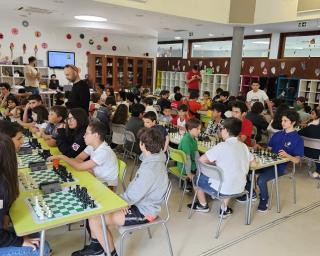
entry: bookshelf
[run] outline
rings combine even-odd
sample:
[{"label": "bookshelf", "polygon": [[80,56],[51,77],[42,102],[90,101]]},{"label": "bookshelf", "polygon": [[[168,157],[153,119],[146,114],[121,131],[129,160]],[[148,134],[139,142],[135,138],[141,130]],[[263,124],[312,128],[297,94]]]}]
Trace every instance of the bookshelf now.
[{"label": "bookshelf", "polygon": [[179,86],[181,89],[181,93],[182,95],[186,95],[188,94],[188,90],[186,86],[186,72],[180,72],[162,71],[158,71],[157,76],[157,82],[161,90],[169,90],[171,94],[172,93],[175,86]]},{"label": "bookshelf", "polygon": [[[23,65],[0,65],[0,82],[7,83],[11,85],[11,87],[18,86],[24,86],[25,84],[24,70],[25,66]],[[48,87],[49,79],[49,68],[47,67],[36,67],[40,73],[40,78],[41,76],[39,83],[41,88],[46,88]]]},{"label": "bookshelf", "polygon": [[299,98],[301,96],[306,98],[306,103],[312,108],[313,108],[320,104],[320,80],[315,80],[301,79],[299,85],[299,89],[298,94]]},{"label": "bookshelf", "polygon": [[145,58],[125,56],[118,56],[95,54],[90,54],[88,57],[88,70],[89,78],[94,85],[99,84],[111,86],[117,91],[121,88],[129,89],[134,86],[141,85],[146,88],[153,90],[153,66],[154,60],[151,58]]},{"label": "bookshelf", "polygon": [[224,91],[228,91],[229,87],[229,75],[225,74],[211,74],[201,73],[202,79],[200,91],[200,97],[202,97],[204,91],[209,91],[210,93],[210,97],[213,98],[216,94],[216,89],[219,88],[223,89]]},{"label": "bookshelf", "polygon": [[299,83],[300,79],[296,78],[279,77],[278,79],[277,86],[277,98],[281,98],[285,100],[288,105],[293,106],[293,104],[296,98],[297,98],[299,87]]}]

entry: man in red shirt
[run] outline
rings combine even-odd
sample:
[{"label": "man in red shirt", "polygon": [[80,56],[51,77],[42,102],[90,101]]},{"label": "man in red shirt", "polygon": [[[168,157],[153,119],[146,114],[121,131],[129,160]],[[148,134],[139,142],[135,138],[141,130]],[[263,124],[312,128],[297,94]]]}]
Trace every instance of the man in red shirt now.
[{"label": "man in red shirt", "polygon": [[187,73],[186,80],[189,92],[194,91],[195,91],[199,92],[200,86],[200,84],[202,80],[201,75],[198,69],[198,66],[196,65],[194,65],[192,69],[192,70]]},{"label": "man in red shirt", "polygon": [[251,146],[251,138],[253,130],[253,125],[251,121],[245,118],[247,110],[248,110],[246,105],[245,103],[240,101],[236,101],[232,106],[232,116],[241,120],[242,122],[242,127],[241,132],[238,138],[248,146]]}]

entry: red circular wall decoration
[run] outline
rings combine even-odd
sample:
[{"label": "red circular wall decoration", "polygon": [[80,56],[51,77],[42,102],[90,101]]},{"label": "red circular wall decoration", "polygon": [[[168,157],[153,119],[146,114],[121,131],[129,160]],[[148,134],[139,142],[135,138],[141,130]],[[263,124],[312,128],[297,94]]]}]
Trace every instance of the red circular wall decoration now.
[{"label": "red circular wall decoration", "polygon": [[13,35],[18,35],[19,31],[17,28],[13,28],[12,27],[11,32]]},{"label": "red circular wall decoration", "polygon": [[77,42],[76,45],[77,48],[81,48],[82,46],[83,45],[79,42]]},{"label": "red circular wall decoration", "polygon": [[87,51],[86,54],[87,56],[92,53],[89,51]]},{"label": "red circular wall decoration", "polygon": [[0,34],[0,39],[3,39],[4,37],[4,36],[1,32]]},{"label": "red circular wall decoration", "polygon": [[102,49],[101,45],[98,45],[96,46],[97,50],[101,50]]},{"label": "red circular wall decoration", "polygon": [[44,50],[45,49],[48,47],[48,44],[46,43],[42,43],[41,46]]},{"label": "red circular wall decoration", "polygon": [[41,32],[40,31],[36,31],[35,34],[35,36],[39,38],[40,36],[41,38]]},{"label": "red circular wall decoration", "polygon": [[67,33],[69,34],[66,34],[66,38],[69,40],[72,38],[71,34]]},{"label": "red circular wall decoration", "polygon": [[106,37],[103,38],[104,42],[108,42],[108,37],[104,36]]}]

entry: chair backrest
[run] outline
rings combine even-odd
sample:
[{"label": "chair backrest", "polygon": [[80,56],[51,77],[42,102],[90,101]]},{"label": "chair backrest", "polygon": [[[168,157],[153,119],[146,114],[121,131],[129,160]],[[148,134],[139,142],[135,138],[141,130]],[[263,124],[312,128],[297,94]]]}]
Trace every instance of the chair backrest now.
[{"label": "chair backrest", "polygon": [[[224,174],[223,170],[219,167],[214,165],[203,163],[199,161],[196,161],[198,172],[198,177],[199,179],[201,173],[209,178],[213,179],[219,183],[218,189],[217,191],[219,195],[223,182],[224,178]],[[198,183],[198,179],[196,184],[197,185]]]},{"label": "chair backrest", "polygon": [[163,202],[165,206],[166,216],[165,221],[168,221],[170,217],[169,205],[168,204],[172,189],[172,185],[170,180],[164,197],[164,202]]},{"label": "chair backrest", "polygon": [[158,105],[154,105],[154,107],[159,114],[161,111],[161,107]]},{"label": "chair backrest", "polygon": [[309,137],[302,136],[302,137],[304,141],[304,147],[306,147],[317,150],[320,150],[320,139],[309,138]]},{"label": "chair backrest", "polygon": [[128,130],[125,130],[124,135],[124,148],[126,152],[133,153],[133,151],[136,141],[134,133]]},{"label": "chair backrest", "polygon": [[181,150],[176,149],[169,147],[169,153],[170,159],[171,159],[179,163],[185,164],[187,160],[186,154]]},{"label": "chair backrest", "polygon": [[124,183],[124,180],[126,172],[126,168],[127,166],[125,162],[119,159],[118,160],[118,177],[122,183],[123,181]]},{"label": "chair backrest", "polygon": [[125,126],[120,124],[113,124],[112,122],[111,126],[112,130],[112,143],[118,144],[119,145],[123,145],[124,143],[125,137],[124,139]]}]

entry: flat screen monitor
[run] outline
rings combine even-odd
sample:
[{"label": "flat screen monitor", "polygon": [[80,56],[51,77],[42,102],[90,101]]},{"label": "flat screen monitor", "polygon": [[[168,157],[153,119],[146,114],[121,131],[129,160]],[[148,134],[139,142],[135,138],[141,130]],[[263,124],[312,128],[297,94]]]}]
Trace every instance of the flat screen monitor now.
[{"label": "flat screen monitor", "polygon": [[48,65],[50,68],[63,69],[65,65],[69,64],[70,65],[75,65],[75,53],[73,52],[54,51],[53,51],[49,51],[47,52],[48,58]]}]

